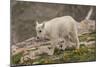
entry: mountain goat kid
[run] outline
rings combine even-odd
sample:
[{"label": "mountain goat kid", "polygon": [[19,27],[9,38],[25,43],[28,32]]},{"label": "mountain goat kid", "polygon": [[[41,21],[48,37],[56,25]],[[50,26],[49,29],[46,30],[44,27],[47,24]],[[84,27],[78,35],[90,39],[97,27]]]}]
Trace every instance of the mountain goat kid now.
[{"label": "mountain goat kid", "polygon": [[[79,47],[79,41],[77,32],[77,28],[76,24],[77,22],[70,16],[62,16],[64,17],[59,17],[52,19],[52,20],[41,23],[36,22],[36,26],[37,38],[38,39],[42,40],[48,38],[46,39],[50,39],[52,42],[52,44],[51,44],[53,48],[57,47],[58,46],[63,49],[64,48],[68,48],[69,45],[69,47],[72,46],[76,48],[74,49],[78,49]],[[60,39],[64,39],[65,40],[65,44],[64,45],[60,45],[58,44],[59,40]]]}]

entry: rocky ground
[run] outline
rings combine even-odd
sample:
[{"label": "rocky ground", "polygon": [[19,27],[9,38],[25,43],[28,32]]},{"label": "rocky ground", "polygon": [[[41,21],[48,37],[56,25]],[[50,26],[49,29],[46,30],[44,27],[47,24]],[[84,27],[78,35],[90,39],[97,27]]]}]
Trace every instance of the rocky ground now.
[{"label": "rocky ground", "polygon": [[[95,61],[96,59],[96,42],[95,44],[96,37],[96,33],[95,32],[89,33],[88,33],[80,35],[79,37],[80,43],[81,45],[79,50],[72,50],[68,49],[70,50],[67,49],[63,51],[58,49],[55,49],[54,54],[55,55],[48,55],[46,52],[42,53],[38,53],[44,50],[43,49],[47,49],[45,50],[43,51],[48,51],[48,49],[45,48],[49,47],[50,43],[51,42],[44,42],[46,41],[42,42],[36,42],[34,37],[31,38],[23,42],[19,43],[16,44],[16,49],[14,44],[12,48],[11,63],[14,64],[19,64],[23,65],[28,64],[47,64],[60,63],[79,62],[91,61]],[[40,49],[40,51],[37,50]]]}]

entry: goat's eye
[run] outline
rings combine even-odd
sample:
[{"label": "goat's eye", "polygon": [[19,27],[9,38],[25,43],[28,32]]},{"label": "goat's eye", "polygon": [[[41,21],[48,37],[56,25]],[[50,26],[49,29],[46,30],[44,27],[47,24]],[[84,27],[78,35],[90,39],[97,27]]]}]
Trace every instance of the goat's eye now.
[{"label": "goat's eye", "polygon": [[38,32],[43,32],[41,30]]}]

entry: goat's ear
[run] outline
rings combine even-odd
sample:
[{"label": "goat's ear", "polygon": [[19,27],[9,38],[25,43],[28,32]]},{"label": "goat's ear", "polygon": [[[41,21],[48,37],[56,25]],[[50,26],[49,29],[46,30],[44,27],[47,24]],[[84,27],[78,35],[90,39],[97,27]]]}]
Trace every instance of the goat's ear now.
[{"label": "goat's ear", "polygon": [[40,24],[38,23],[40,22],[36,21],[36,25]]},{"label": "goat's ear", "polygon": [[45,24],[44,22],[42,25],[42,28],[44,28]]}]

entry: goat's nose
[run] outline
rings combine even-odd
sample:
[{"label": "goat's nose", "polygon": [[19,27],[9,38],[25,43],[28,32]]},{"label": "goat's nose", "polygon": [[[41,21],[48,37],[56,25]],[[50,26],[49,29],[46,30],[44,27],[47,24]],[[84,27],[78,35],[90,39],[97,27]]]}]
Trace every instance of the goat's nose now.
[{"label": "goat's nose", "polygon": [[38,35],[37,38],[38,39],[39,39]]}]

